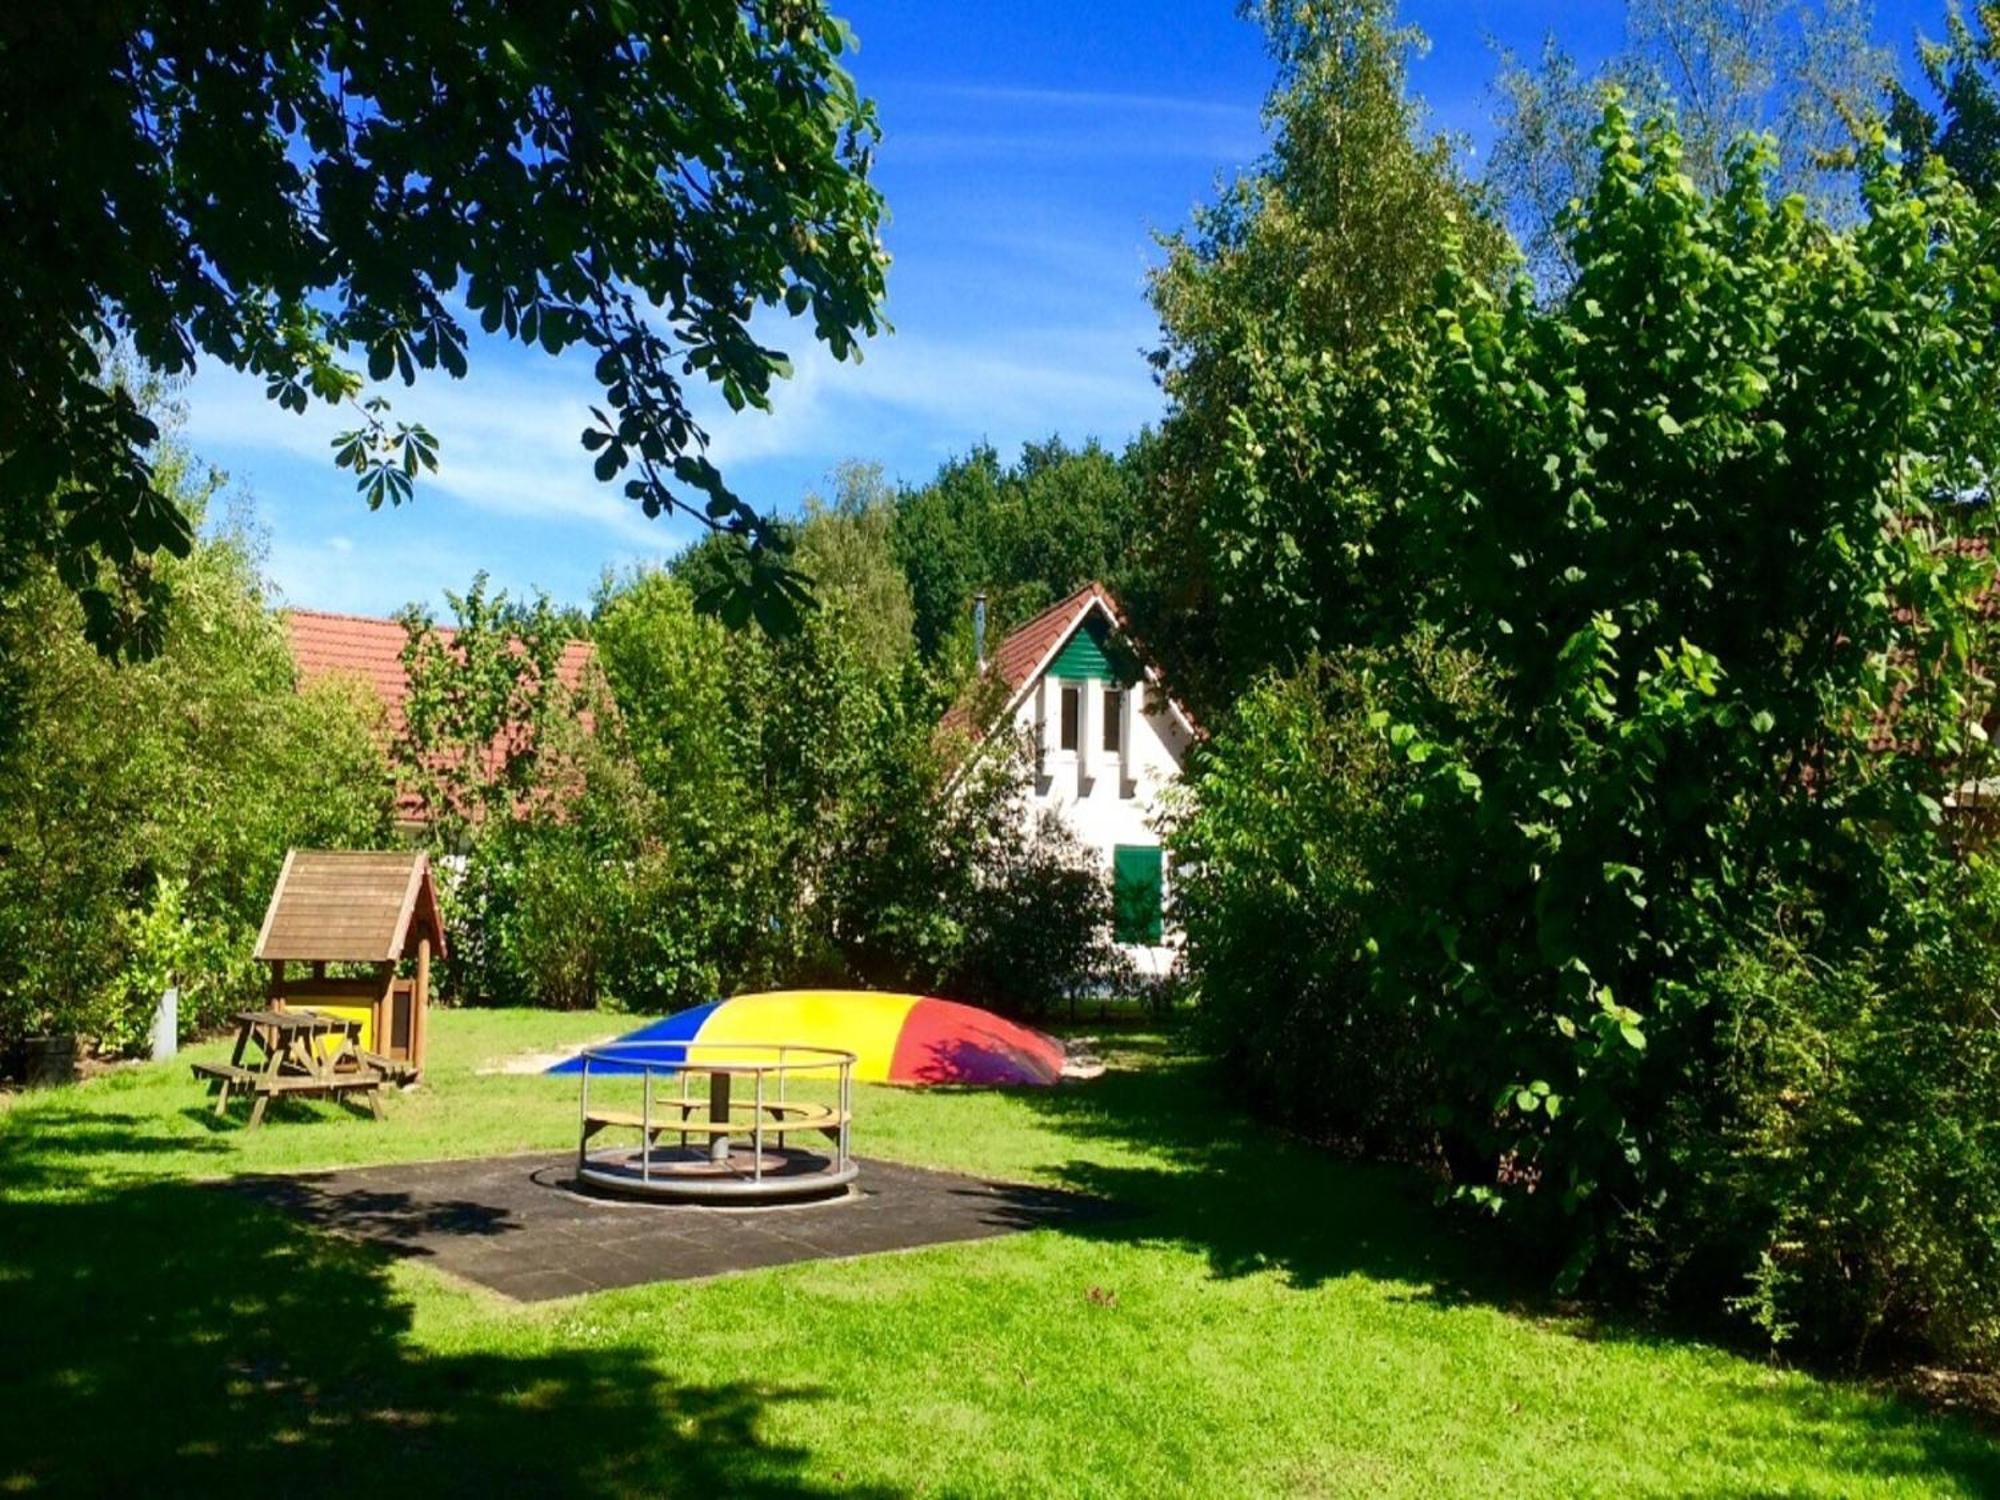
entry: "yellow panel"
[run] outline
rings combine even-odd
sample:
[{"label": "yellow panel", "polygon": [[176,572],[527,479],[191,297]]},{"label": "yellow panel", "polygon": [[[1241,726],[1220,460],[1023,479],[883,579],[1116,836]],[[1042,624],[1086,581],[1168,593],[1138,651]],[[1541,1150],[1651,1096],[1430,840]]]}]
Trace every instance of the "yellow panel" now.
[{"label": "yellow panel", "polygon": [[[854,1079],[877,1083],[888,1080],[897,1042],[910,1009],[920,997],[903,994],[838,990],[795,990],[736,996],[724,1003],[704,1023],[696,1039],[698,1043],[786,1043],[835,1048],[856,1053]],[[722,1052],[701,1045],[689,1056],[693,1064],[726,1060]],[[736,1061],[753,1062],[771,1059],[746,1054]]]},{"label": "yellow panel", "polygon": [[[375,1051],[373,1031],[374,1008],[371,1004],[338,1005],[312,1001],[306,1008],[347,1021],[358,1021],[360,1025],[359,1046],[363,1051]],[[332,1052],[340,1039],[328,1036],[321,1041],[322,1050]]]}]

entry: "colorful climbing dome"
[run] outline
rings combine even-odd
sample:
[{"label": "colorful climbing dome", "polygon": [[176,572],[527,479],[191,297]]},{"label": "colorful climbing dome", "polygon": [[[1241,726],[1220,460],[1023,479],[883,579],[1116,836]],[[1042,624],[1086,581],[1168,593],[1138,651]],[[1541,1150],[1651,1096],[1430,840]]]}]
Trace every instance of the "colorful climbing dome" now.
[{"label": "colorful climbing dome", "polygon": [[[673,1063],[687,1059],[670,1044],[699,1044],[695,1062],[718,1061],[717,1047],[731,1043],[785,1043],[838,1049],[855,1053],[854,1077],[860,1081],[914,1085],[1051,1086],[1062,1077],[1065,1052],[1061,1041],[980,1008],[938,998],[868,991],[794,990],[743,995],[681,1011],[593,1050],[592,1073],[619,1071],[618,1047],[636,1043],[632,1062]],[[572,1058],[549,1071],[563,1073],[578,1072],[581,1061]]]}]

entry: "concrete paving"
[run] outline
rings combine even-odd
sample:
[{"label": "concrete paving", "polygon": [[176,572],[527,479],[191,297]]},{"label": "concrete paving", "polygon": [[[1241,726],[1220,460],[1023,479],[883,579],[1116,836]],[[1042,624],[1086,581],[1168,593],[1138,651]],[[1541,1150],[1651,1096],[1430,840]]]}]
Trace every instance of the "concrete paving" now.
[{"label": "concrete paving", "polygon": [[849,1257],[1100,1221],[1118,1211],[1102,1199],[866,1160],[846,1197],[821,1203],[753,1208],[719,1208],[614,1200],[587,1194],[574,1186],[574,1153],[363,1168],[293,1176],[243,1177],[222,1185],[294,1213],[321,1228],[415,1257],[516,1300],[535,1301],[662,1281],[692,1279],[810,1260]]}]

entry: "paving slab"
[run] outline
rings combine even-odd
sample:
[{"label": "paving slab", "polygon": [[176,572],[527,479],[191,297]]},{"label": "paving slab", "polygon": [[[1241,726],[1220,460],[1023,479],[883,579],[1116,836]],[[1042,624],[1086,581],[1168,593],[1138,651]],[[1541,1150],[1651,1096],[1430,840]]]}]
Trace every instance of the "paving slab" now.
[{"label": "paving slab", "polygon": [[728,1208],[620,1200],[593,1195],[574,1182],[574,1152],[235,1178],[217,1187],[285,1209],[317,1227],[414,1257],[519,1301],[536,1301],[663,1281],[692,1279],[810,1260],[848,1257],[988,1238],[1042,1228],[1080,1227],[1120,1215],[1118,1206],[1091,1196],[867,1160],[847,1196],[818,1203]]}]

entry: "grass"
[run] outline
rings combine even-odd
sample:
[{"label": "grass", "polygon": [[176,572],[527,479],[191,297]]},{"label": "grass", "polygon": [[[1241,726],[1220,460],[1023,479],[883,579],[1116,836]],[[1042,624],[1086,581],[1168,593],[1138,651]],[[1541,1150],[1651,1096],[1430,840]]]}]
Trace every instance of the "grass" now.
[{"label": "grass", "polygon": [[859,1090],[857,1145],[869,1154],[1103,1192],[1138,1212],[1087,1228],[517,1306],[407,1261],[392,1262],[200,1185],[202,1176],[569,1147],[573,1081],[477,1073],[490,1060],[604,1034],[603,1018],[477,1012],[436,1015],[430,1082],[389,1102],[386,1124],[295,1103],[256,1133],[210,1122],[183,1065],[136,1069],[17,1102],[0,1119],[0,1493],[216,1492],[248,1482],[285,1495],[377,1488],[428,1494],[1371,1494],[1974,1495],[2000,1492],[2000,1456],[1977,1431],[1864,1388],[1822,1383],[1700,1345],[1597,1330],[1509,1310],[1507,1275],[1440,1231],[1421,1185],[1398,1173],[1334,1163],[1245,1126],[1219,1108],[1209,1073],[1154,1040],[1122,1049],[1109,1076],[1089,1086],[1020,1094]]}]

